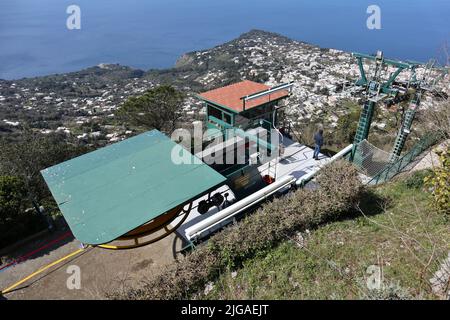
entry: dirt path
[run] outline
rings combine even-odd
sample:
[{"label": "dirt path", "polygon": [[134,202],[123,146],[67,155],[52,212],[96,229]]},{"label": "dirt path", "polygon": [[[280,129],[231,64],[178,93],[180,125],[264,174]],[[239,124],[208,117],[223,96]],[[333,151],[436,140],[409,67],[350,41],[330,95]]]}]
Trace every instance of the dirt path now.
[{"label": "dirt path", "polygon": [[[154,244],[136,249],[121,251],[111,251],[98,248],[90,248],[79,255],[54,267],[21,285],[18,289],[4,296],[8,299],[100,299],[105,298],[106,294],[122,288],[128,285],[140,285],[149,274],[174,261],[181,246],[181,240],[174,235],[172,235]],[[46,253],[0,272],[0,286],[2,290],[46,265],[78,249],[81,243],[71,237],[66,243]],[[68,267],[74,265],[79,266],[81,275],[81,288],[71,290],[67,288],[67,279],[72,275],[68,273]]]}]

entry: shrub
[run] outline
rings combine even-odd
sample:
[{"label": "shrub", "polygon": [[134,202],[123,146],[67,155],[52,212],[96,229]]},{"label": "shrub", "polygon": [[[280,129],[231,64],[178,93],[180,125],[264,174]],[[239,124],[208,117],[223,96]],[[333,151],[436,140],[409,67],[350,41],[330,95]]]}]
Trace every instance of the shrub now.
[{"label": "shrub", "polygon": [[2,225],[6,224],[15,219],[20,213],[24,209],[24,205],[27,194],[25,187],[25,184],[20,178],[11,176],[0,176],[0,224]]},{"label": "shrub", "polygon": [[263,251],[269,249],[286,238],[286,236],[300,229],[310,229],[322,223],[336,219],[343,213],[354,206],[360,197],[363,188],[359,179],[357,169],[345,162],[338,162],[324,168],[317,178],[317,182],[320,187],[314,190],[306,189],[301,189],[294,192],[285,197],[278,198],[266,204],[253,214],[248,216],[237,224],[222,231],[211,238],[206,245],[201,246],[183,259],[165,268],[163,272],[152,276],[149,281],[142,288],[129,290],[124,294],[112,296],[114,298],[137,299],[181,299],[189,297],[203,288],[207,282],[212,280],[227,269],[241,266],[244,260],[250,258]]},{"label": "shrub", "polygon": [[36,210],[41,204],[44,199],[51,198],[51,195],[40,173],[41,170],[75,157],[88,151],[89,148],[78,145],[65,140],[63,136],[55,134],[45,135],[26,130],[17,141],[10,141],[4,138],[0,140],[0,175],[20,177],[25,185],[27,193],[27,197],[32,203]]},{"label": "shrub", "polygon": [[433,174],[425,178],[425,184],[432,189],[433,199],[432,205],[438,210],[450,215],[450,147],[449,147],[439,152],[438,153],[441,163],[441,167],[436,168],[433,173]]},{"label": "shrub", "polygon": [[334,139],[342,143],[353,143],[353,140],[356,133],[357,128],[360,115],[360,109],[358,105],[351,101],[346,101],[342,104],[344,109],[349,110],[348,114],[339,118],[337,123],[337,127],[335,131]]},{"label": "shrub", "polygon": [[42,219],[33,212],[24,212],[24,210],[29,203],[27,197],[27,193],[24,182],[20,178],[11,176],[0,176],[0,247],[4,247],[27,236],[43,227]]},{"label": "shrub", "polygon": [[411,293],[406,289],[402,287],[397,283],[390,282],[385,285],[380,289],[374,289],[366,291],[365,283],[361,285],[361,292],[364,292],[364,294],[361,294],[360,298],[366,300],[409,300],[413,299]]},{"label": "shrub", "polygon": [[422,189],[424,186],[425,182],[425,178],[430,175],[432,171],[428,169],[425,170],[417,171],[404,180],[404,184],[407,188],[412,189]]},{"label": "shrub", "polygon": [[119,109],[118,114],[120,116],[131,124],[145,127],[147,129],[156,129],[170,134],[175,129],[177,121],[179,121],[185,97],[184,93],[177,91],[173,86],[162,85],[147,91],[142,96],[129,98]]}]

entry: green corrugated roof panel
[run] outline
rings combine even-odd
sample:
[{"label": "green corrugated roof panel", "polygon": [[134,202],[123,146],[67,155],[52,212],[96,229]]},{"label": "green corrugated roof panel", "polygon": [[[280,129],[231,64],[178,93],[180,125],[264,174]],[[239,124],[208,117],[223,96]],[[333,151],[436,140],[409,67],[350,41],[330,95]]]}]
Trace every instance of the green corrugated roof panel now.
[{"label": "green corrugated roof panel", "polygon": [[[153,130],[46,169],[41,172],[75,237],[82,242],[93,245],[107,243],[146,223],[172,209],[191,200],[224,182],[227,179],[200,161],[195,164],[175,164],[171,158],[172,149],[176,144],[159,131]],[[196,157],[190,154],[191,160]]]}]

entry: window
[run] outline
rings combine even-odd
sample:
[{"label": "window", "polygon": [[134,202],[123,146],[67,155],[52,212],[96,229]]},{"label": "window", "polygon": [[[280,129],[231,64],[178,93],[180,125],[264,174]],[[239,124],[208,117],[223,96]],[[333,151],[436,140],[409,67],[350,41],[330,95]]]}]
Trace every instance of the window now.
[{"label": "window", "polygon": [[212,116],[220,120],[222,119],[222,112],[218,109],[214,107],[208,105],[208,115],[211,116]]},{"label": "window", "polygon": [[232,124],[232,118],[230,114],[224,113],[223,114],[223,121],[229,124]]}]

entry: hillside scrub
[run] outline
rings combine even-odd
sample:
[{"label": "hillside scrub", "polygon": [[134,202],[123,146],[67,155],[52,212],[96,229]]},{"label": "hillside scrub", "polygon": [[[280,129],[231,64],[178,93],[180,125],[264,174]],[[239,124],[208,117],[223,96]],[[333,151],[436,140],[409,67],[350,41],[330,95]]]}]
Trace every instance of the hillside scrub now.
[{"label": "hillside scrub", "polygon": [[0,176],[0,248],[6,247],[8,245],[44,228],[42,221],[38,215],[34,212],[25,210],[28,204],[27,197],[27,192],[24,181],[17,177],[7,176]]},{"label": "hillside scrub", "polygon": [[45,135],[34,132],[31,130],[25,130],[19,141],[12,142],[5,138],[0,138],[0,148],[2,151],[0,154],[0,174],[4,176],[16,177],[20,179],[24,182],[28,200],[39,213],[39,208],[46,199],[51,199],[51,195],[41,175],[40,171],[54,165],[88,152],[91,148],[78,144],[78,141],[66,141],[62,135],[54,134]]},{"label": "hillside scrub", "polygon": [[438,153],[441,165],[441,166],[434,169],[432,174],[424,178],[426,185],[430,187],[432,190],[433,199],[432,204],[434,208],[443,213],[450,214],[450,148],[449,146],[442,150]]},{"label": "hillside scrub", "polygon": [[[266,252],[246,261],[243,266],[223,273],[212,285],[208,286],[209,292],[198,298],[205,299],[232,300],[258,300],[273,299],[277,300],[332,299],[342,300],[357,299],[448,299],[450,295],[450,273],[446,272],[448,263],[450,237],[448,217],[428,205],[433,198],[432,192],[423,183],[423,176],[429,175],[429,170],[405,174],[390,182],[369,189],[371,198],[364,197],[357,212],[346,217],[323,225],[308,232],[300,232]],[[374,274],[381,275],[380,282],[374,283]]]},{"label": "hillside scrub", "polygon": [[301,189],[267,203],[254,213],[235,225],[226,229],[209,239],[206,245],[201,246],[181,260],[167,267],[160,273],[151,276],[144,286],[138,289],[131,289],[121,293],[116,293],[111,297],[119,299],[187,299],[204,288],[206,283],[217,278],[222,272],[241,266],[244,261],[270,249],[296,231],[310,229],[326,222],[335,220],[352,208],[358,203],[363,193],[364,189],[358,177],[358,172],[352,165],[342,161],[329,165],[321,171],[316,180],[319,186],[316,190],[306,189]]},{"label": "hillside scrub", "polygon": [[180,118],[183,105],[185,98],[185,94],[171,86],[166,85],[162,85],[147,91],[142,95],[130,97],[126,102],[122,104],[118,112],[119,117],[122,118],[131,125],[141,126],[148,130],[151,129],[155,129],[170,134],[176,127],[176,123]]},{"label": "hillside scrub", "polygon": [[43,169],[85,153],[92,148],[78,144],[78,141],[66,141],[64,136],[55,134],[43,135],[27,129],[16,142],[0,137],[0,184],[0,247],[7,246],[36,232],[43,230],[46,226],[46,222],[43,218],[40,206],[44,206],[47,213],[59,212],[48,188],[40,172]]}]

